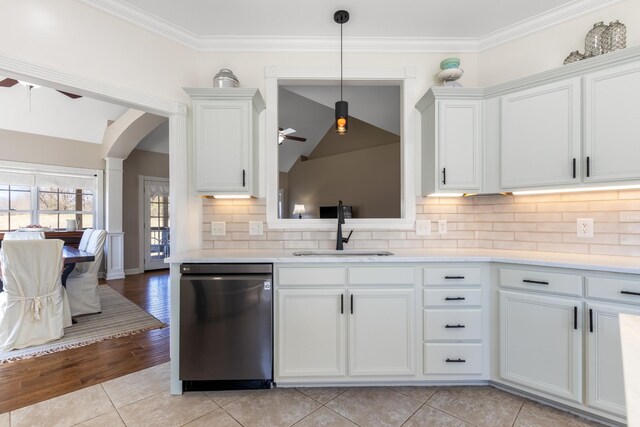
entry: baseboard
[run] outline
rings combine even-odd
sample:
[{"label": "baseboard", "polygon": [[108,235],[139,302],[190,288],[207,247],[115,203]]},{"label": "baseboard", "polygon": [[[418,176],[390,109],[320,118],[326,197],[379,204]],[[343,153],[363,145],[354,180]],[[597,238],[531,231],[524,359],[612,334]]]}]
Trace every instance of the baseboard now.
[{"label": "baseboard", "polygon": [[611,418],[593,413],[568,405],[562,403],[555,400],[525,391],[497,381],[489,381],[489,385],[504,391],[550,406],[563,411],[568,412],[583,418],[603,424],[607,426],[616,427],[621,427],[627,425],[622,422],[612,419],[617,417],[612,415]]},{"label": "baseboard", "polygon": [[125,276],[131,275],[140,274],[144,272],[144,270],[138,267],[137,268],[125,269],[124,272]]}]

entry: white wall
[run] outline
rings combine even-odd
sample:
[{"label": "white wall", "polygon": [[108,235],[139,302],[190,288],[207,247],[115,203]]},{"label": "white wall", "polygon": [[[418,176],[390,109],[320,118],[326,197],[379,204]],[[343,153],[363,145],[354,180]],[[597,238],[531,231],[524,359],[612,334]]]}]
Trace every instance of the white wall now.
[{"label": "white wall", "polygon": [[36,64],[83,76],[119,87],[135,90],[166,99],[185,102],[189,99],[180,87],[197,85],[195,69],[197,53],[185,47],[75,0],[1,0],[0,5],[0,54],[22,59]]},{"label": "white wall", "polygon": [[617,19],[627,26],[627,46],[632,46],[640,44],[640,0],[624,0],[611,6],[578,17],[574,19],[488,50],[481,52],[478,59],[478,68],[480,72],[477,78],[479,86],[488,86],[562,66],[564,59],[573,51],[578,50],[584,54],[585,48],[584,41],[587,32],[592,28],[594,23],[602,20],[606,24]]}]

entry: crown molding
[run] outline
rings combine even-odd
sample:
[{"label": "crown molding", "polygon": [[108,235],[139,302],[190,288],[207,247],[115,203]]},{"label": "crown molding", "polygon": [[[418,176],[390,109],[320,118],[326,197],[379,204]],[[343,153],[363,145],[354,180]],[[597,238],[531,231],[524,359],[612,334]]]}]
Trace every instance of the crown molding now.
[{"label": "crown molding", "polygon": [[[206,52],[248,52],[252,51],[275,52],[338,52],[340,48],[340,37],[301,37],[279,36],[207,36],[200,38],[198,50]],[[354,53],[436,53],[459,52],[476,52],[478,49],[477,38],[443,38],[435,37],[431,38],[409,37],[351,37],[344,40],[344,51]]]},{"label": "crown molding", "polygon": [[508,26],[491,33],[478,39],[478,51],[487,50],[500,45],[534,33],[555,25],[568,21],[577,17],[620,2],[622,0],[583,0],[563,5],[519,22]]},{"label": "crown molding", "polygon": [[160,35],[173,41],[196,50],[200,50],[201,37],[185,29],[170,22],[150,14],[139,8],[130,5],[119,0],[77,0],[83,3],[138,26],[142,28]]},{"label": "crown molding", "polygon": [[[351,37],[344,40],[344,51],[356,53],[477,53],[525,36],[549,27],[614,4],[622,0],[577,0],[569,4],[558,7],[480,37]],[[155,33],[182,45],[203,52],[339,52],[339,37],[250,36],[200,36],[161,18],[149,14],[143,10],[119,0],[77,0],[81,2]]]}]

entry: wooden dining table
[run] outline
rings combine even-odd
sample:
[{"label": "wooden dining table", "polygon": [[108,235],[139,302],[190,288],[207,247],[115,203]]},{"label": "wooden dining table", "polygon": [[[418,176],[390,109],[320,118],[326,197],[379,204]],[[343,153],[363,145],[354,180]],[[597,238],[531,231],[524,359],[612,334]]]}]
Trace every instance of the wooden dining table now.
[{"label": "wooden dining table", "polygon": [[69,275],[74,269],[77,263],[84,262],[91,262],[95,260],[95,256],[89,252],[83,251],[74,247],[65,245],[63,247],[63,251],[64,267],[61,280],[64,287],[66,287],[66,281]]}]

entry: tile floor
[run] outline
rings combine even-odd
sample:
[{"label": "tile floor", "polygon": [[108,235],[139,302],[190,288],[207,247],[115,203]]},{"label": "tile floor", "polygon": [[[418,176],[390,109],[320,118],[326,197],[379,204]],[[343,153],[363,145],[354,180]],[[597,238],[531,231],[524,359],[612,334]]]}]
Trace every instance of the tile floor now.
[{"label": "tile floor", "polygon": [[45,426],[151,426],[155,427],[172,426],[203,426],[226,427],[254,426],[275,427],[283,426],[310,427],[388,426],[425,427],[507,426],[528,427],[538,426],[551,427],[567,426],[575,427],[600,425],[589,421],[490,387],[385,387],[276,389],[255,391],[190,392],[182,396],[169,396],[169,364],[167,363],[0,415],[0,427]]}]

